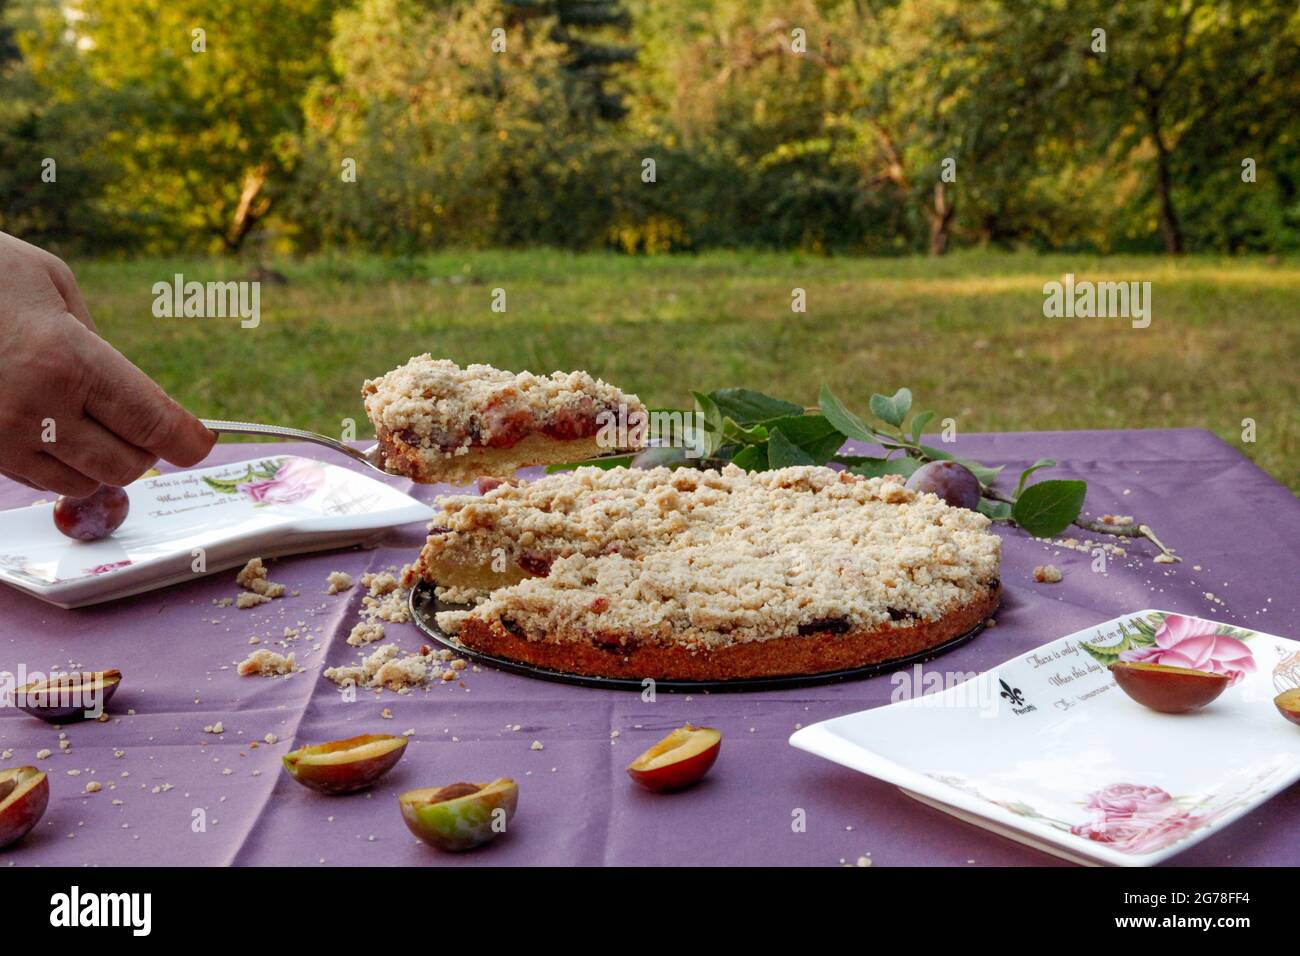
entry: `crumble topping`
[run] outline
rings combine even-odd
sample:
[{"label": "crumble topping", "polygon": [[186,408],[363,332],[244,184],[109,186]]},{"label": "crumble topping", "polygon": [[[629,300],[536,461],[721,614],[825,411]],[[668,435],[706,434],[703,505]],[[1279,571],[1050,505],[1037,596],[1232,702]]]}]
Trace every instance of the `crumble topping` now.
[{"label": "crumble topping", "polygon": [[435,586],[435,594],[438,600],[448,604],[475,605],[480,604],[488,598],[490,590],[481,588],[446,586]]},{"label": "crumble topping", "polygon": [[864,479],[821,467],[798,467],[752,474],[730,465],[720,472],[583,468],[520,486],[502,486],[483,496],[454,496],[443,499],[418,565],[424,578],[452,585],[458,567],[480,571],[504,554],[514,573],[465,619],[493,622],[529,639],[584,640],[611,647],[629,640],[706,647],[821,631],[846,632],[938,618],[998,579],[1001,541],[988,531],[990,520],[976,512],[949,507],[936,496],[908,491],[896,476]]},{"label": "crumble topping", "polygon": [[492,438],[511,431],[518,415],[527,415],[531,421],[544,422],[575,414],[587,415],[624,405],[630,410],[644,410],[639,400],[583,371],[557,372],[542,377],[529,372],[514,373],[475,363],[463,369],[448,359],[434,359],[426,352],[376,379],[365,381],[362,390],[367,414],[376,427],[413,436],[422,448],[438,447],[450,453],[473,444],[490,444]]},{"label": "crumble topping", "polygon": [[581,371],[552,373],[548,376],[502,371],[486,365],[471,365],[463,369],[448,360],[436,360],[426,353],[374,380],[365,381],[362,391],[367,414],[374,425],[385,469],[422,482],[451,481],[464,484],[483,474],[508,474],[520,467],[571,458],[576,450],[584,457],[606,447],[642,447],[649,419],[641,401]]},{"label": "crumble topping", "polygon": [[437,625],[446,635],[455,636],[458,632],[465,619],[469,616],[469,611],[446,611],[438,612],[434,615]]},{"label": "crumble topping", "polygon": [[338,571],[333,571],[328,576],[327,582],[328,586],[328,594],[332,595],[336,595],[353,587],[353,579],[349,573]]}]

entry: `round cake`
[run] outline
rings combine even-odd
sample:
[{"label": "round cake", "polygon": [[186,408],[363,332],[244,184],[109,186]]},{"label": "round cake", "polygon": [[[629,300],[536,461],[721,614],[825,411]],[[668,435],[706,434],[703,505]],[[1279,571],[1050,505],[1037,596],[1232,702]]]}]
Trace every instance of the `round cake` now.
[{"label": "round cake", "polygon": [[443,602],[472,604],[472,609],[438,614],[438,625],[471,650],[572,674],[639,679],[719,680],[826,673],[897,659],[943,644],[981,624],[999,605],[1000,542],[984,516],[905,489],[897,477],[867,479],[822,467],[797,467],[752,474],[730,465],[720,472],[680,469],[583,468],[525,483],[505,483],[480,496],[451,496],[441,500],[426,544],[410,573],[436,585]]}]

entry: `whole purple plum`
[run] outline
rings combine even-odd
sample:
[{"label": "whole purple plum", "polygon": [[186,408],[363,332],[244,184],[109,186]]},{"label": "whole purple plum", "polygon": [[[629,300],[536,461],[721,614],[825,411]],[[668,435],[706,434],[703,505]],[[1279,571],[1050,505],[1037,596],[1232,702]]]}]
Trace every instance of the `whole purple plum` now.
[{"label": "whole purple plum", "polygon": [[927,463],[918,468],[906,481],[906,487],[919,493],[935,494],[951,506],[975,510],[981,498],[981,484],[970,470],[956,461],[941,460]]}]

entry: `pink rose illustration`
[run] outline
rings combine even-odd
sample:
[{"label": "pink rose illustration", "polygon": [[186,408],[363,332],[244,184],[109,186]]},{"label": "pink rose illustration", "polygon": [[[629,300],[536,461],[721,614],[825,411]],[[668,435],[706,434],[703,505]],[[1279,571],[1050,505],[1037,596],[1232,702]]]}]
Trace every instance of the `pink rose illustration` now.
[{"label": "pink rose illustration", "polygon": [[1155,633],[1154,645],[1139,649],[1123,651],[1119,656],[1122,660],[1188,668],[1229,676],[1233,684],[1239,682],[1247,672],[1255,670],[1255,663],[1249,647],[1239,639],[1215,633],[1218,626],[1212,623],[1180,615],[1168,615]]},{"label": "pink rose illustration", "polygon": [[1185,838],[1209,821],[1205,818],[1178,808],[1169,794],[1161,788],[1123,783],[1111,785],[1088,795],[1084,805],[1094,813],[1091,821],[1069,828],[1072,834],[1107,845],[1121,852],[1134,854],[1154,852]]},{"label": "pink rose illustration", "polygon": [[1090,793],[1084,805],[1089,809],[1111,816],[1157,813],[1162,812],[1168,808],[1172,800],[1171,796],[1159,787],[1121,783],[1109,785],[1104,789]]},{"label": "pink rose illustration", "polygon": [[1204,819],[1184,811],[1177,811],[1162,817],[1136,817],[1118,820],[1103,818],[1096,819],[1087,824],[1071,827],[1071,833],[1106,845],[1120,852],[1134,854],[1155,852],[1181,840],[1192,834],[1204,824]]},{"label": "pink rose illustration", "polygon": [[274,478],[243,482],[236,486],[237,491],[259,504],[282,504],[300,501],[308,497],[322,486],[325,476],[324,467],[316,462],[301,458],[290,458],[278,468]]}]

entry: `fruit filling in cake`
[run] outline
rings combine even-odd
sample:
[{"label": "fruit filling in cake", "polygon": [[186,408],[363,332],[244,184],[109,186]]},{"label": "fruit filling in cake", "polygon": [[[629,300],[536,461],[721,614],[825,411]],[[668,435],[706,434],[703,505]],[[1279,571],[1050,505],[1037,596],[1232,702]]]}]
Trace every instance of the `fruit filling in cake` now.
[{"label": "fruit filling in cake", "polygon": [[540,376],[525,372],[515,374],[484,365],[459,366],[424,354],[362,386],[366,413],[373,423],[386,469],[421,482],[447,481],[465,484],[481,475],[507,475],[521,467],[582,459],[599,454],[643,447],[648,415],[639,400],[581,371]]},{"label": "fruit filling in cake", "polygon": [[444,498],[412,574],[451,588],[492,588],[489,597],[457,619],[459,639],[472,649],[570,672],[611,676],[712,679],[822,672],[905,656],[947,641],[979,625],[998,605],[1000,544],[984,516],[908,490],[896,478],[866,479],[816,466],[751,474],[730,465],[721,472],[584,468],[525,484],[501,486],[483,495]]}]

